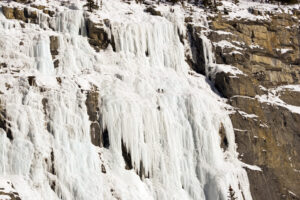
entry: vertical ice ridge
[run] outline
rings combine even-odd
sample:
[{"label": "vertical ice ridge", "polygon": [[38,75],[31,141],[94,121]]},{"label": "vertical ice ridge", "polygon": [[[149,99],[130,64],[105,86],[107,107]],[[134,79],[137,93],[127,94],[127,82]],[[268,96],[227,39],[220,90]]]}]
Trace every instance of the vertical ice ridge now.
[{"label": "vertical ice ridge", "polygon": [[40,36],[37,44],[34,48],[34,55],[36,59],[37,67],[38,71],[42,74],[47,75],[53,75],[54,73],[54,67],[51,54],[50,51],[50,44],[49,37],[41,35]]},{"label": "vertical ice ridge", "polygon": [[113,24],[113,34],[115,39],[117,52],[123,53],[127,56],[137,56],[142,58],[148,61],[151,67],[162,68],[167,67],[183,72],[186,70],[186,64],[184,61],[184,50],[183,46],[180,42],[179,37],[177,31],[178,29],[176,25],[172,23],[165,19],[160,20],[162,21],[147,22],[141,23],[130,22],[125,24]]}]

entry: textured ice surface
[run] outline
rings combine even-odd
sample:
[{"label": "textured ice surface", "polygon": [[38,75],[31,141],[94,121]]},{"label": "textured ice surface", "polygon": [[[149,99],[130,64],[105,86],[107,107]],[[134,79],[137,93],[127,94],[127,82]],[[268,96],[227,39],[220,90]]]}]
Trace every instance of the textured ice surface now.
[{"label": "textured ice surface", "polygon": [[[221,98],[214,93],[207,78],[201,75],[193,76],[188,73],[189,67],[185,60],[185,49],[179,38],[178,33],[185,34],[183,10],[178,6],[174,6],[175,12],[170,14],[168,5],[160,5],[165,17],[151,16],[143,11],[144,7],[136,4],[129,5],[118,0],[104,0],[102,10],[90,16],[94,21],[106,18],[110,19],[111,31],[115,40],[116,52],[111,47],[98,53],[90,46],[85,35],[84,13],[81,8],[82,3],[76,0],[71,9],[58,6],[58,2],[51,0],[51,6],[56,7],[59,12],[54,18],[49,20],[52,30],[47,25],[47,16],[40,13],[38,25],[26,24],[25,28],[21,28],[18,21],[8,20],[0,13],[0,63],[4,62],[8,64],[7,69],[2,69],[0,77],[1,105],[5,112],[14,140],[8,138],[4,130],[0,128],[0,172],[2,180],[10,180],[23,199],[106,199],[196,199],[227,200],[229,186],[233,188],[238,199],[251,199],[245,165],[238,160],[232,125]],[[110,148],[100,148],[91,144],[90,131],[90,123],[85,103],[87,90],[97,89],[99,96],[100,115],[99,122],[109,135]],[[60,67],[54,68],[49,47],[49,38],[52,34],[59,38],[59,53]],[[211,43],[203,35],[208,75],[216,71],[211,50]],[[126,171],[122,151],[122,140],[131,157],[133,169]],[[221,140],[218,133],[222,123],[224,127],[229,146],[225,152],[220,147]],[[29,85],[28,76],[35,76],[34,84]],[[146,176],[141,178],[136,173],[141,173],[140,168]],[[101,172],[102,164],[106,169],[106,173]]]}]

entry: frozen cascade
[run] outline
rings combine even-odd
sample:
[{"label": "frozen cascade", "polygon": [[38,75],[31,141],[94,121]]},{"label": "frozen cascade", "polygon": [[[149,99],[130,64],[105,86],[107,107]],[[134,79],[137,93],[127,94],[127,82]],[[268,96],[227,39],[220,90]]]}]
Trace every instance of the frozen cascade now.
[{"label": "frozen cascade", "polygon": [[50,44],[49,37],[43,36],[41,35],[36,46],[34,48],[34,55],[36,59],[37,67],[38,71],[45,75],[53,75],[54,73],[54,67],[50,51]]},{"label": "frozen cascade", "polygon": [[83,11],[79,10],[71,10],[67,12],[62,12],[56,17],[54,22],[55,24],[55,30],[60,31],[58,32],[68,33],[72,35],[77,35],[79,34],[84,36],[86,35],[86,31],[84,18],[83,15]]},{"label": "frozen cascade", "polygon": [[[78,10],[61,13],[52,23],[55,31],[36,31],[8,28],[0,31],[0,47],[7,48],[19,45],[11,42],[11,46],[1,45],[11,41],[7,35],[11,34],[16,37],[24,31],[29,37],[23,44],[31,47],[22,49],[10,61],[17,63],[24,62],[29,69],[25,68],[25,74],[36,74],[36,87],[29,86],[26,76],[1,75],[0,90],[4,92],[0,97],[1,106],[5,111],[14,139],[8,139],[4,130],[0,128],[0,169],[1,179],[11,180],[23,199],[115,199],[194,199],[223,200],[227,199],[229,185],[233,188],[238,199],[251,199],[246,171],[242,168],[243,164],[238,160],[231,122],[218,97],[211,89],[204,76],[188,76],[188,66],[184,59],[184,47],[179,38],[178,31],[183,32],[180,19],[175,23],[168,20],[147,15],[147,19],[140,22],[112,20],[112,33],[115,39],[116,53],[109,49],[98,54],[90,47],[84,33],[83,12]],[[92,90],[96,87],[99,94],[100,121],[103,131],[108,130],[110,148],[101,148],[94,146],[91,142],[89,117],[85,103],[86,99],[86,90]],[[59,69],[54,69],[49,48],[49,36],[54,34],[59,37],[59,46],[60,65]],[[219,131],[221,124],[225,127],[229,146],[225,152],[221,149]],[[133,169],[126,171],[122,150],[122,141],[130,155]],[[102,164],[106,169],[106,173],[101,173]],[[0,18],[2,24],[8,23],[6,19]],[[55,81],[57,76],[61,79],[61,83]],[[38,63],[38,68],[33,67],[32,63]],[[12,86],[8,91],[5,83]],[[29,38],[37,39],[35,44]],[[53,75],[53,79],[44,77]]]},{"label": "frozen cascade", "polygon": [[[205,61],[205,73],[207,76],[211,76],[213,73],[214,68],[215,70],[215,58],[212,49],[212,45],[208,38],[203,34],[202,33],[201,37],[203,45],[203,49]],[[212,78],[214,78],[213,76]]]},{"label": "frozen cascade", "polygon": [[113,27],[113,33],[116,43],[116,49],[117,51],[125,54],[124,57],[136,56],[143,60],[147,60],[146,65],[158,68],[170,67],[177,71],[186,72],[187,68],[186,64],[184,60],[184,50],[178,36],[177,31],[180,28],[165,19],[164,18],[163,22],[157,23],[157,21],[153,21],[141,23],[122,24],[116,27]]}]

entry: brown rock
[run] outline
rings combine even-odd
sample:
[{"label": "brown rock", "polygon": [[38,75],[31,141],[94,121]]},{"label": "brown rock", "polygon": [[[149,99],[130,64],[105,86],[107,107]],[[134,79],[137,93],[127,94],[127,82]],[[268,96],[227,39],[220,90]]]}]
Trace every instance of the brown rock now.
[{"label": "brown rock", "polygon": [[194,20],[193,19],[192,17],[185,17],[185,21],[184,19],[185,23],[190,23]]},{"label": "brown rock", "polygon": [[102,173],[106,173],[106,169],[104,165],[102,163],[101,167],[101,171]]},{"label": "brown rock", "polygon": [[40,10],[43,10],[47,7],[42,5],[37,5],[33,4],[32,6],[31,4],[31,7],[36,8]]},{"label": "brown rock", "polygon": [[20,198],[18,193],[14,192],[6,192],[5,190],[1,191],[3,190],[0,190],[0,195],[3,196],[4,196],[5,200],[7,196],[12,200],[21,200],[21,198]]},{"label": "brown rock", "polygon": [[54,68],[58,68],[59,66],[59,61],[60,60],[56,59],[54,61]]},{"label": "brown rock", "polygon": [[256,94],[256,90],[251,80],[248,76],[241,75],[237,75],[236,77],[229,73],[228,73],[221,72],[216,74],[215,83],[216,88],[220,91],[223,96],[229,98],[235,95],[239,95],[246,96],[254,97]]},{"label": "brown rock", "polygon": [[100,119],[99,118],[99,94],[96,88],[88,92],[87,95],[86,103],[88,115],[91,122],[90,128],[91,142],[96,146],[108,148],[109,146],[109,138],[107,130],[102,131],[102,128],[99,123]]},{"label": "brown rock", "polygon": [[237,108],[248,114],[254,114],[258,116],[259,117],[263,117],[264,115],[263,111],[262,110],[261,105],[257,99],[248,97],[249,96],[234,96],[230,98],[229,102],[232,106]]},{"label": "brown rock", "polygon": [[87,110],[89,116],[89,120],[93,122],[93,121],[97,121],[99,117],[99,93],[96,91],[88,91],[87,96],[86,102]]},{"label": "brown rock", "polygon": [[59,38],[56,36],[50,36],[50,51],[52,56],[54,67],[57,68],[59,67],[59,61],[60,60],[56,59],[56,56],[60,53],[58,52],[59,46]]},{"label": "brown rock", "polygon": [[[216,57],[217,63],[233,65],[241,70],[246,76],[237,76],[240,78],[234,78],[229,74],[223,72],[216,74],[215,84],[216,88],[226,97],[230,98],[229,103],[236,108],[236,112],[230,116],[235,130],[236,142],[238,146],[238,151],[243,162],[261,167],[262,171],[256,171],[248,170],[248,174],[252,196],[256,200],[264,200],[299,199],[300,183],[300,177],[297,171],[300,167],[300,137],[299,133],[300,127],[300,115],[296,114],[285,108],[274,105],[259,102],[257,99],[253,98],[256,94],[264,94],[263,90],[259,89],[259,85],[269,88],[287,84],[300,84],[300,56],[299,49],[300,47],[299,26],[294,26],[299,17],[295,19],[289,14],[270,14],[272,21],[255,21],[229,20],[221,17],[213,18],[209,28],[216,30],[224,30],[233,34],[220,36],[216,33],[212,32],[209,36],[213,42],[217,42],[221,40],[226,40],[233,43],[236,41],[242,44],[243,52],[243,57],[237,57],[229,53],[235,49],[226,48],[222,49],[216,48]],[[279,93],[282,100],[291,105],[300,106],[299,93],[291,91],[285,90]],[[258,116],[251,118],[242,112]],[[220,128],[221,139],[225,131]],[[288,51],[280,51],[280,49],[291,49]],[[289,191],[295,193],[297,197],[293,196]],[[255,11],[252,14],[260,14]]]},{"label": "brown rock", "polygon": [[55,12],[51,10],[45,9],[44,8],[43,13],[44,13],[50,16],[51,17],[53,17],[55,14]]},{"label": "brown rock", "polygon": [[89,18],[87,21],[87,34],[89,38],[89,42],[91,46],[93,46],[96,51],[100,51],[102,49],[106,49],[110,43],[110,41],[108,35],[103,26],[103,24],[97,24],[92,21]]},{"label": "brown rock", "polygon": [[152,14],[150,15],[158,16],[162,16],[161,12],[154,9],[156,8],[153,7],[147,7],[145,10],[145,12]]},{"label": "brown rock", "polygon": [[300,92],[288,90],[283,90],[285,91],[280,92],[280,99],[281,99],[286,103],[290,105],[299,106],[300,106]]},{"label": "brown rock", "polygon": [[94,144],[96,146],[102,147],[103,142],[102,139],[101,134],[102,136],[101,129],[101,128],[98,122],[92,122],[90,126],[90,132],[92,144]]},{"label": "brown rock", "polygon": [[2,5],[2,9],[4,16],[8,19],[15,19],[14,13],[14,9],[9,7],[3,6]]},{"label": "brown rock", "polygon": [[262,168],[262,172],[248,171],[251,191],[254,199],[282,199],[283,195],[288,195],[288,190],[292,191],[298,195],[299,187],[299,176],[295,170],[299,168],[300,164],[300,160],[299,156],[300,149],[299,145],[300,141],[298,131],[300,127],[300,115],[295,114],[282,107],[274,107],[270,105],[257,103],[251,103],[251,99],[249,103],[237,104],[235,105],[243,105],[243,109],[251,111],[258,114],[259,118],[245,118],[237,112],[231,116],[232,121],[234,128],[236,128],[235,134],[238,147],[238,152],[242,155],[241,159],[247,163],[257,165]]},{"label": "brown rock", "polygon": [[50,36],[50,51],[52,55],[53,60],[57,54],[58,55],[59,42],[59,38],[56,36]]},{"label": "brown rock", "polygon": [[24,12],[24,10],[22,9],[14,8],[14,15],[15,19],[21,20],[25,22],[26,22],[26,18]]}]

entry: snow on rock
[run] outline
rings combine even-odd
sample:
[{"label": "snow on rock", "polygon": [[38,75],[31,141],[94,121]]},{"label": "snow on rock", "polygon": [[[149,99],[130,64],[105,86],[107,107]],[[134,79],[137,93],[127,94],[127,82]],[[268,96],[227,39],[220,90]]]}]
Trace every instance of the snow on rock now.
[{"label": "snow on rock", "polygon": [[20,200],[20,198],[18,192],[14,189],[14,185],[8,180],[2,177],[0,179],[0,199],[3,200],[9,200],[13,199]]},{"label": "snow on rock", "polygon": [[237,46],[236,46],[229,42],[225,40],[222,40],[216,43],[214,43],[214,46],[218,46],[222,48],[222,49],[227,48],[232,48],[238,50],[243,50],[243,49]]},{"label": "snow on rock", "polygon": [[292,49],[282,48],[284,49],[275,49],[278,51],[282,54],[284,54],[288,52],[292,52],[294,50]]},{"label": "snow on rock", "polygon": [[[214,55],[211,41],[206,37],[205,33],[202,33],[201,38],[203,42],[204,53],[205,63],[205,74],[213,80],[215,79],[217,73],[223,72],[228,73],[230,73],[232,77],[236,77],[237,79],[237,75],[243,75],[247,76],[242,71],[235,67],[230,65],[222,64],[217,64],[215,60],[215,55]],[[224,40],[223,40],[218,43],[213,44],[215,45],[219,45],[223,48],[229,48],[227,47],[235,48],[241,50],[242,48],[236,46],[231,43]]]},{"label": "snow on rock", "polygon": [[288,90],[298,92],[300,92],[300,85],[286,85],[284,86],[280,86],[276,88],[272,89],[269,89],[267,94],[260,96],[257,95],[256,97],[260,102],[264,102],[270,104],[279,106],[284,107],[288,109],[292,112],[300,114],[300,107],[298,106],[291,105],[286,103],[278,97],[280,97],[279,91]]},{"label": "snow on rock", "polygon": [[[298,10],[300,9],[300,5],[298,4],[291,5],[285,6],[267,3],[262,3],[259,1],[240,0],[238,4],[235,4],[231,1],[222,1],[222,5],[217,7],[218,11],[222,11],[226,10],[228,13],[227,18],[232,19],[246,20],[251,21],[262,20],[266,20],[266,21],[270,19],[270,13],[292,13],[292,10]],[[260,12],[259,16],[252,13],[251,14],[251,10],[256,10]]]}]

